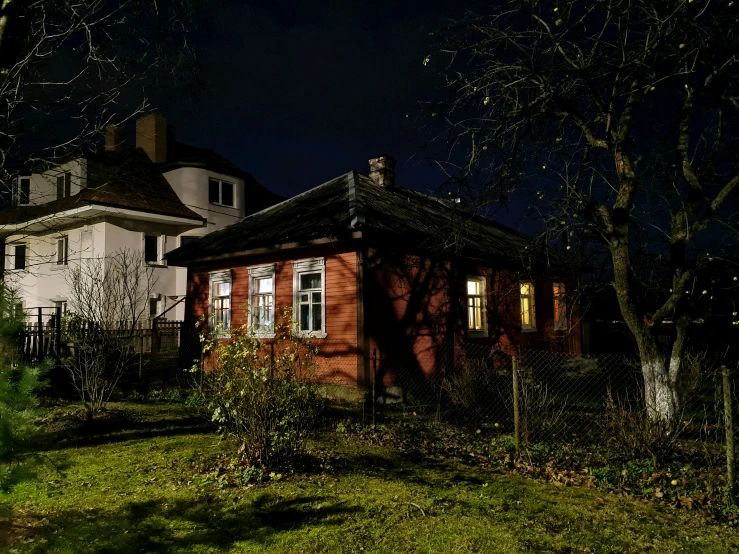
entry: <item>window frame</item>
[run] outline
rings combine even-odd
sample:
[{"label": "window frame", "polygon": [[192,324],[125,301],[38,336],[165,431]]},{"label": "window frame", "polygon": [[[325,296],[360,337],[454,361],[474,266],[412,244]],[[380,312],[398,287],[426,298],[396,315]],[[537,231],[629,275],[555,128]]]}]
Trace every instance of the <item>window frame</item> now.
[{"label": "window frame", "polygon": [[[567,330],[569,327],[569,323],[567,314],[566,287],[565,283],[561,282],[553,282],[552,288],[553,296],[553,328],[558,331]],[[556,291],[560,287],[561,292]]]},{"label": "window frame", "polygon": [[[466,316],[466,322],[467,336],[470,338],[485,338],[488,336],[487,317],[487,294],[486,277],[482,275],[467,274],[465,282]],[[470,304],[470,298],[480,298],[480,314],[481,324],[480,329],[472,329],[470,325],[470,310],[472,307]],[[469,282],[481,283],[481,291],[479,295],[470,295],[469,290]]]},{"label": "window frame", "polygon": [[[257,266],[248,268],[249,278],[249,328],[252,335],[257,338],[273,338],[277,335],[275,334],[276,282],[276,264],[268,264],[270,265]],[[254,319],[255,313],[255,304],[254,300],[255,296],[266,296],[267,293],[257,293],[257,281],[270,277],[272,281],[271,298],[272,296],[272,324],[270,329],[264,330],[256,330]]]},{"label": "window frame", "polygon": [[[194,235],[180,235],[178,238],[179,243],[179,247],[185,246],[187,242],[195,242],[193,241],[198,240],[203,237],[202,236]],[[192,239],[192,241],[189,240]]]},{"label": "window frame", "polygon": [[[14,205],[25,206],[30,204],[31,177],[18,177],[13,200]],[[24,184],[28,185],[27,186],[27,190],[25,194],[23,193]]]},{"label": "window frame", "polygon": [[[300,336],[315,338],[327,338],[326,327],[326,269],[325,258],[314,258],[308,259],[293,261],[293,316],[295,319],[295,332]],[[300,329],[300,315],[299,310],[300,306],[299,297],[301,291],[300,286],[300,275],[308,273],[321,273],[321,331],[314,330],[306,331]]]},{"label": "window frame", "polygon": [[[164,257],[165,252],[164,251],[166,245],[165,241],[167,236],[160,234],[142,232],[142,247],[144,262],[145,263],[150,266],[166,267],[166,261]],[[157,250],[156,255],[157,259],[153,261],[146,259],[146,241],[147,237],[156,237],[156,248]]]},{"label": "window frame", "polygon": [[[149,312],[148,316],[150,320],[154,320],[160,312],[160,303],[162,298],[160,294],[151,294],[149,298],[149,307],[148,312]],[[156,307],[154,314],[153,316],[151,311],[152,305]]]},{"label": "window frame", "polygon": [[[24,242],[15,242],[8,245],[12,247],[12,253],[9,257],[12,262],[11,267],[8,267],[8,270],[13,271],[28,271],[28,254],[29,252],[28,243]],[[18,247],[23,247],[24,251],[23,260],[23,267],[19,268],[17,266],[18,257],[17,250]]]},{"label": "window frame", "polygon": [[[232,271],[229,269],[219,271],[209,272],[208,320],[210,326],[215,332],[216,338],[230,338],[230,334],[233,308],[232,304],[233,296],[233,278]],[[215,319],[216,310],[214,306],[214,291],[217,285],[223,283],[229,283],[229,293],[228,297],[229,301],[228,314],[228,326],[224,326],[217,330],[217,323]],[[220,296],[217,298],[225,298],[225,296]]]},{"label": "window frame", "polygon": [[[236,184],[233,182],[225,180],[219,178],[209,177],[208,194],[208,200],[210,204],[232,208],[236,208]],[[223,184],[225,183],[231,186],[232,204],[227,204],[223,202]],[[210,193],[211,183],[218,183],[218,201],[211,200]]]},{"label": "window frame", "polygon": [[[53,268],[58,269],[63,269],[68,267],[69,263],[69,239],[68,235],[61,235],[56,238],[55,248],[54,255],[54,261]],[[63,241],[63,257],[60,264],[59,252],[60,254],[60,245]]]},{"label": "window frame", "polygon": [[[536,321],[535,287],[533,281],[524,280],[519,282],[520,309],[521,325],[522,332],[537,332]],[[530,324],[524,324],[524,299],[529,298],[529,314]],[[525,285],[528,285],[529,289],[529,294],[524,295],[522,290]]]}]

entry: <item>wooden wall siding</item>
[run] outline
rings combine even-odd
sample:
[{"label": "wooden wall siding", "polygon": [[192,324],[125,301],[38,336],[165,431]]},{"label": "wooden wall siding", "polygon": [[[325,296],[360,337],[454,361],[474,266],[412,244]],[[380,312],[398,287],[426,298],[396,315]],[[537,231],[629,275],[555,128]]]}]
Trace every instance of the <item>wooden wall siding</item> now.
[{"label": "wooden wall siding", "polygon": [[437,377],[441,367],[437,359],[438,345],[453,335],[455,326],[448,295],[450,274],[450,263],[417,256],[390,257],[376,250],[369,250],[365,271],[365,310],[370,354],[376,349],[378,360],[378,371],[377,380],[387,385],[397,384],[405,388],[415,389],[432,377]]},{"label": "wooden wall siding", "polygon": [[[364,279],[364,313],[369,355],[376,349],[378,357],[378,381],[387,385],[396,384],[415,391],[423,382],[441,377],[448,367],[448,348],[441,354],[440,343],[476,343],[494,350],[513,352],[513,345],[563,351],[580,352],[579,322],[575,314],[570,331],[554,331],[552,284],[558,281],[572,287],[572,280],[553,278],[546,275],[534,276],[537,331],[521,332],[519,277],[511,272],[472,266],[454,266],[450,263],[416,255],[390,255],[370,248],[365,258]],[[353,248],[337,249],[335,245],[290,253],[280,253],[210,266],[190,271],[186,314],[191,321],[207,313],[209,278],[209,271],[233,269],[233,321],[236,326],[245,322],[245,306],[248,300],[248,267],[276,263],[276,307],[293,306],[293,260],[326,257],[326,338],[313,341],[321,351],[318,360],[320,378],[326,382],[367,386],[362,359],[358,356],[357,293],[357,254]],[[466,303],[465,282],[467,274],[486,276],[488,334],[486,338],[467,338],[466,333]]]},{"label": "wooden wall siding", "polygon": [[[371,354],[376,347],[378,355],[378,379],[387,385],[395,383],[412,390],[419,390],[424,381],[441,377],[448,367],[448,349],[441,354],[438,347],[442,342],[485,344],[491,350],[502,350],[512,354],[515,346],[548,349],[580,353],[579,321],[574,316],[570,331],[553,330],[553,282],[564,282],[567,286],[568,280],[542,276],[534,276],[537,331],[521,332],[521,322],[519,278],[511,272],[482,267],[464,266],[453,267],[450,263],[409,255],[394,259],[370,250],[365,277],[365,306]],[[486,338],[467,338],[466,333],[466,275],[484,275],[486,279],[488,333]]]},{"label": "wooden wall siding", "polygon": [[321,257],[325,258],[326,270],[326,339],[317,338],[312,341],[320,350],[318,358],[318,377],[323,381],[340,384],[357,384],[357,367],[356,252],[352,249],[322,248],[290,253],[256,257],[246,260],[233,260],[230,265],[221,263],[189,271],[187,315],[189,321],[195,321],[202,315],[208,315],[209,272],[227,269],[232,270],[232,327],[247,323],[247,308],[249,297],[249,279],[248,268],[275,263],[275,303],[279,321],[282,308],[293,306],[293,261]]}]

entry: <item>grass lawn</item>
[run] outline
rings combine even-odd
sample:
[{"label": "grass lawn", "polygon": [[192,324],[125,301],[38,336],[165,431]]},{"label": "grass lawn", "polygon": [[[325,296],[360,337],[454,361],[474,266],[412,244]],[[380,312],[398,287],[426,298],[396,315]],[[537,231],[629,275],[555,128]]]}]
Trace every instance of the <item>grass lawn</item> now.
[{"label": "grass lawn", "polygon": [[232,446],[203,425],[185,406],[158,404],[114,404],[100,432],[81,426],[75,432],[58,407],[46,420],[49,436],[36,479],[22,484],[0,499],[14,511],[0,522],[0,551],[13,552],[127,553],[132,552],[664,552],[739,552],[739,534],[730,526],[710,523],[695,514],[585,488],[558,486],[472,467],[456,460],[420,459],[386,446],[370,446],[344,434],[328,434],[312,446],[316,469],[299,474],[285,474],[281,479],[251,486],[221,486],[209,471]]}]

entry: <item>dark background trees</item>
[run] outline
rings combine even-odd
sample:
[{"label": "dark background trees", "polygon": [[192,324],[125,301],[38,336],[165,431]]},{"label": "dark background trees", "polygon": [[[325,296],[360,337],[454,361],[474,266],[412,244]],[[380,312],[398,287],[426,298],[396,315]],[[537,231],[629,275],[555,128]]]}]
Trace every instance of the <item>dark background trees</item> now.
[{"label": "dark background trees", "polygon": [[148,108],[147,91],[166,82],[173,76],[192,75],[194,56],[188,42],[189,26],[193,24],[194,2],[190,0],[162,0],[155,2],[135,0],[114,1],[106,0],[5,0],[0,7],[0,177],[7,188],[13,177],[7,170],[38,163],[53,164],[56,159],[99,143],[101,130],[106,123],[123,121]]},{"label": "dark background trees", "polygon": [[[500,3],[489,15],[470,14],[449,26],[440,37],[438,51],[427,60],[447,77],[449,102],[433,109],[449,154],[447,165],[457,184],[482,204],[495,205],[528,194],[532,212],[541,216],[547,242],[584,255],[603,254],[622,317],[636,340],[644,379],[646,408],[653,419],[672,421],[681,406],[677,390],[689,328],[717,303],[730,299],[739,271],[736,263],[739,198],[739,26],[734,2],[674,1],[635,2],[626,0],[584,1],[572,0],[556,2],[520,1]],[[666,349],[658,340],[658,330],[665,325],[671,326],[670,344]]]}]

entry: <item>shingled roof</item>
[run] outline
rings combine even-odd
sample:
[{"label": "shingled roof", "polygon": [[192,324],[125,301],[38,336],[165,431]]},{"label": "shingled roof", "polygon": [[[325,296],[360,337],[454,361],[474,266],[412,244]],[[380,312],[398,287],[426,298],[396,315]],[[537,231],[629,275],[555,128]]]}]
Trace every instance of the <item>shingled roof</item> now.
[{"label": "shingled roof", "polygon": [[458,203],[403,188],[380,186],[367,176],[352,171],[285,201],[254,214],[237,223],[170,252],[167,256],[168,263],[175,265],[187,265],[208,259],[242,255],[252,250],[294,243],[299,244],[322,238],[338,239],[351,237],[353,231],[362,231],[364,238],[386,238],[405,245],[433,252],[452,251],[459,255],[483,259],[516,260],[522,252],[533,245],[532,239],[498,223],[478,215]]},{"label": "shingled roof", "polygon": [[0,212],[0,225],[24,222],[88,205],[96,205],[136,210],[203,221],[204,218],[183,204],[168,182],[143,151],[137,148],[131,148],[118,152],[103,152],[86,156],[90,163],[89,170],[88,185],[75,195],[39,205],[19,206],[12,207]]}]

